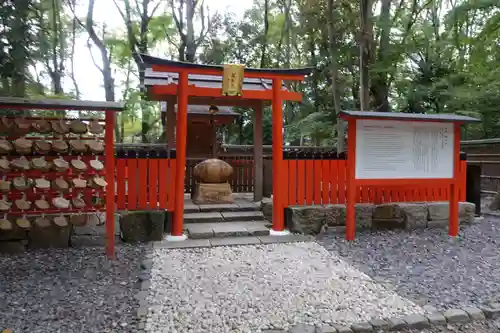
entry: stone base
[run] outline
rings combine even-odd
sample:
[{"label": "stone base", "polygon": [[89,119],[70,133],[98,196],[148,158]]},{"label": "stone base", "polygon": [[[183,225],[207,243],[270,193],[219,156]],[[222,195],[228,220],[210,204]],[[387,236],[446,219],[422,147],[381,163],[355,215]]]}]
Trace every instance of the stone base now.
[{"label": "stone base", "polygon": [[[346,208],[344,204],[331,204],[327,205],[301,206],[291,206],[287,209],[286,220],[287,226],[291,232],[313,235],[319,234],[327,231],[331,228],[345,226]],[[366,203],[355,204],[355,218],[356,228],[361,229],[372,228],[372,216],[374,205]]]},{"label": "stone base", "polygon": [[137,242],[156,241],[162,240],[163,238],[165,223],[165,211],[137,211],[135,212],[131,212],[125,213],[120,216],[120,229],[123,242],[124,241],[133,243]]},{"label": "stone base", "polygon": [[52,225],[46,228],[42,228],[34,224],[28,235],[29,239],[28,246],[30,248],[66,248],[70,246],[70,239],[72,231],[72,226],[68,224],[67,226],[61,227],[56,226]]},{"label": "stone base", "polygon": [[[399,229],[414,230],[424,228],[447,228],[449,224],[449,202],[431,202],[429,203],[392,203],[376,205],[364,203],[355,205],[356,230],[363,229]],[[330,204],[328,205],[296,206],[291,206],[285,209],[285,219],[287,228],[292,232],[315,235],[330,231],[336,231],[345,227],[346,213],[345,204]],[[468,202],[459,202],[459,216],[461,224],[474,224],[475,205]],[[272,200],[262,201],[261,210],[268,210],[268,216],[272,209]]]},{"label": "stone base", "polygon": [[193,203],[200,205],[201,204],[210,204],[233,203],[234,201],[232,195],[232,190],[229,183],[196,183],[193,198]]},{"label": "stone base", "polygon": [[15,254],[22,253],[26,252],[26,248],[27,240],[19,240],[15,241],[0,241],[0,253]]}]

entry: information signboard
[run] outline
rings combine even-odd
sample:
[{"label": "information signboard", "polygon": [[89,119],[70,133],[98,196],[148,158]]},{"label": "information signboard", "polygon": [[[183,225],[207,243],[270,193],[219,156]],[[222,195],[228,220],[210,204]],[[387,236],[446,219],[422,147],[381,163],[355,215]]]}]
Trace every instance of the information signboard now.
[{"label": "information signboard", "polygon": [[454,124],[439,122],[417,122],[377,119],[358,119],[356,127],[356,142],[355,153],[356,157],[355,174],[355,179],[449,179],[453,178],[454,164]]}]

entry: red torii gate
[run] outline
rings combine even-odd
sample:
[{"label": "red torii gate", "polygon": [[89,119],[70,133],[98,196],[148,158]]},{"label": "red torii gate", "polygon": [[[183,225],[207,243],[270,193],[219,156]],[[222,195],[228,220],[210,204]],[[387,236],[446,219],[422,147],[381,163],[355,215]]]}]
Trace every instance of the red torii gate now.
[{"label": "red torii gate", "polygon": [[184,183],[186,160],[187,114],[188,104],[251,107],[261,109],[264,103],[271,103],[272,107],[273,175],[273,223],[271,234],[279,235],[285,233],[284,212],[285,201],[281,188],[287,180],[283,178],[282,166],[283,162],[283,101],[290,101],[300,102],[303,98],[301,93],[289,91],[284,86],[284,81],[301,81],[312,72],[313,68],[287,69],[267,69],[245,68],[242,88],[240,96],[225,96],[222,91],[224,67],[219,65],[202,65],[190,63],[173,61],[142,54],[141,56],[146,68],[150,68],[155,73],[159,74],[156,80],[140,82],[147,87],[150,99],[158,101],[166,101],[171,105],[177,104],[176,135],[176,162],[175,195],[174,214],[171,233],[169,240],[182,240],[186,237],[183,233]]}]

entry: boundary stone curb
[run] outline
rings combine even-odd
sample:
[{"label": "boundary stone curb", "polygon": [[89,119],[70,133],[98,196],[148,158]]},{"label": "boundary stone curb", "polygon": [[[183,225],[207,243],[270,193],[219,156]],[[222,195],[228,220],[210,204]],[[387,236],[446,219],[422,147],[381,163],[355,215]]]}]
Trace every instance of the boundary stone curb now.
[{"label": "boundary stone curb", "polygon": [[147,316],[149,308],[147,299],[149,294],[149,290],[151,285],[151,271],[153,264],[153,257],[152,253],[153,247],[152,243],[149,243],[146,247],[146,253],[143,259],[141,260],[139,270],[137,277],[138,288],[139,290],[135,296],[138,306],[136,313],[137,323],[137,329],[136,333],[145,333],[146,324]]},{"label": "boundary stone curb", "polygon": [[374,319],[367,321],[352,323],[349,327],[336,324],[331,325],[326,325],[322,324],[318,326],[302,324],[295,325],[290,330],[278,329],[277,328],[260,330],[263,333],[276,333],[280,332],[301,333],[308,333],[312,332],[317,333],[358,333],[381,332],[391,332],[404,331],[408,329],[427,329],[432,327],[443,326],[450,324],[462,324],[472,322],[484,321],[488,319],[495,319],[500,318],[500,303],[494,303],[487,306],[477,308],[469,306],[461,308],[450,309],[440,312],[435,312],[427,314],[412,314],[399,317],[383,319]]}]

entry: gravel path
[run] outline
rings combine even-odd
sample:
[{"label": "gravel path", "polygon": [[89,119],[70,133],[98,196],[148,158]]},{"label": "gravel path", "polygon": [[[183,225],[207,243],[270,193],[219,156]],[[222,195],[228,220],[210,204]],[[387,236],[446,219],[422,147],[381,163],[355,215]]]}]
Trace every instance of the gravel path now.
[{"label": "gravel path", "polygon": [[137,273],[144,249],[137,246],[119,246],[117,250],[118,261],[109,261],[104,257],[104,248],[93,248],[50,250],[39,250],[24,255],[0,256],[0,328],[12,328],[15,333],[50,333],[111,332],[115,333],[135,331],[135,318],[137,306],[134,296],[137,291]]},{"label": "gravel path", "polygon": [[152,280],[148,299],[150,306],[146,327],[148,332],[258,332],[258,329],[277,327],[287,329],[295,323],[350,323],[375,317],[388,317],[423,312],[421,308],[387,290],[327,251],[315,242],[309,243],[279,244],[252,246],[207,248],[187,250],[155,250],[153,256]]},{"label": "gravel path", "polygon": [[320,242],[335,255],[339,255],[379,282],[393,288],[398,294],[413,300],[420,305],[427,304],[442,309],[467,305],[478,305],[500,300],[500,219],[487,218],[479,225],[462,227],[459,241],[452,241],[445,230],[433,229],[419,230],[411,233],[388,231],[372,233],[368,232],[358,233],[354,244],[348,244],[341,234],[325,236]]}]

